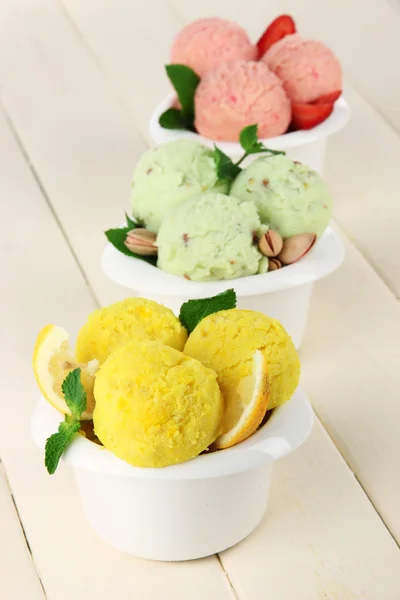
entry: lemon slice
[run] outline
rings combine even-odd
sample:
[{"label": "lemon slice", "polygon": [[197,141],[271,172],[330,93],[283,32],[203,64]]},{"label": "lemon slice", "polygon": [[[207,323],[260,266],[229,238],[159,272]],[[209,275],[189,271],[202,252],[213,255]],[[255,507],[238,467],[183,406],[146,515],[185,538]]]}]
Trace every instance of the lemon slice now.
[{"label": "lemon slice", "polygon": [[237,387],[234,393],[230,393],[228,397],[225,396],[226,405],[225,412],[223,419],[223,434],[219,436],[214,444],[214,448],[219,449],[227,448],[242,442],[254,433],[262,421],[268,408],[269,396],[269,386],[268,367],[266,359],[262,352],[256,351],[253,356],[253,368],[251,374],[242,378]]},{"label": "lemon slice", "polygon": [[94,375],[98,367],[98,361],[94,360],[86,364],[82,364],[77,362],[71,349],[68,344],[69,334],[63,329],[54,325],[48,325],[41,330],[36,341],[33,357],[33,368],[37,383],[42,394],[50,404],[64,414],[71,414],[69,408],[65,402],[62,390],[62,384],[68,373],[77,368],[81,367],[81,381],[86,392],[87,402],[87,409],[82,415],[83,421],[92,419],[95,401],[93,395]]}]

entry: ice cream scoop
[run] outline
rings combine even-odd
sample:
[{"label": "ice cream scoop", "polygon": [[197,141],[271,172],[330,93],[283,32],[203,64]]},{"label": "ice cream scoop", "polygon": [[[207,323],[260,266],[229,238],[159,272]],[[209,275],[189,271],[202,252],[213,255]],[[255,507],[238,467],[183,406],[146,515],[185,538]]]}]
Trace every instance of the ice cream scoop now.
[{"label": "ice cream scoop", "polygon": [[194,280],[205,281],[236,278],[257,273],[262,256],[254,242],[254,235],[263,230],[254,202],[242,202],[231,196],[214,193],[208,193],[190,199],[181,204],[168,214],[161,225],[157,240],[158,252],[158,267],[173,274]]},{"label": "ice cream scoop", "polygon": [[296,33],[285,37],[271,46],[261,59],[280,79],[287,94],[293,103],[310,103],[322,97],[342,89],[342,74],[340,62],[333,52],[326,45],[319,41],[309,40],[303,38]]},{"label": "ice cream scoop", "polygon": [[248,125],[258,124],[258,138],[266,138],[281,135],[287,130],[291,117],[290,101],[279,79],[263,62],[246,61],[241,60],[222,64],[214,70],[208,72],[202,79],[196,90],[195,99],[195,126],[198,132],[208,139],[237,142],[241,130]]},{"label": "ice cream scoop", "polygon": [[185,356],[181,352],[156,342],[135,340],[111,354],[98,372],[95,383],[96,405],[93,416],[95,432],[102,444],[120,458],[135,466],[142,467],[162,467],[186,461],[197,456],[211,445],[219,434],[223,408],[223,398],[217,382],[216,374],[196,360]]},{"label": "ice cream scoop", "polygon": [[212,314],[201,321],[190,335],[183,350],[185,354],[199,360],[205,365],[217,373],[220,386],[226,402],[233,400],[240,382],[251,373],[253,366],[253,355],[259,349],[266,358],[268,366],[269,390],[270,395],[268,409],[271,409],[282,404],[291,398],[298,384],[300,371],[299,359],[290,336],[278,321],[256,311],[233,309]]},{"label": "ice cream scoop", "polygon": [[169,308],[163,306],[154,301],[136,297],[125,300],[97,310],[90,314],[87,321],[79,332],[76,345],[76,356],[78,361],[85,362],[96,359],[101,363],[116,349],[133,340],[149,339],[159,341],[178,350],[182,350],[187,337],[187,332],[178,319]]},{"label": "ice cream scoop", "polygon": [[255,160],[241,172],[233,183],[230,194],[244,202],[251,200],[256,204],[262,222],[278,232],[284,239],[303,233],[314,233],[320,236],[326,228],[330,220],[332,211],[332,199],[324,183],[319,174],[302,164],[293,161],[284,154],[274,156],[264,156]]},{"label": "ice cream scoop", "polygon": [[238,59],[249,60],[255,60],[257,52],[256,46],[251,43],[245,30],[235,23],[221,18],[205,18],[194,21],[182,29],[175,38],[171,51],[171,63],[185,64],[190,67],[201,77],[211,70],[223,63]]},{"label": "ice cream scoop", "polygon": [[131,202],[133,216],[152,231],[157,232],[164,216],[169,210],[187,199],[206,191],[212,190],[226,192],[228,188],[227,184],[219,181],[213,156],[213,151],[196,142],[188,140],[178,140],[147,151],[142,155],[135,169],[132,183]]}]

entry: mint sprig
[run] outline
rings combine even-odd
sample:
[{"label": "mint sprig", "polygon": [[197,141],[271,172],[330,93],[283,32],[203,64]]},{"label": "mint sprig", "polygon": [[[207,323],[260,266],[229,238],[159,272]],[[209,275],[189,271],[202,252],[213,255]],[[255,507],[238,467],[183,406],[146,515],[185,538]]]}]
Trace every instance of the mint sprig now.
[{"label": "mint sprig", "polygon": [[277,151],[271,150],[267,148],[258,140],[257,133],[258,125],[250,125],[241,130],[239,137],[239,141],[242,147],[248,155],[251,154],[267,151],[273,154],[281,154],[281,151]]},{"label": "mint sprig", "polygon": [[168,76],[177,94],[181,107],[180,109],[174,108],[170,108],[161,115],[159,119],[159,123],[163,128],[170,129],[185,129],[194,131],[194,102],[195,92],[200,80],[199,76],[188,66],[181,64],[170,64],[165,67]]},{"label": "mint sprig", "polygon": [[283,151],[278,151],[267,148],[263,143],[258,140],[257,135],[258,126],[255,123],[254,125],[250,125],[242,129],[239,136],[239,141],[244,151],[243,156],[235,163],[215,145],[214,148],[214,158],[218,179],[231,182],[235,179],[242,170],[240,165],[250,154],[265,153],[272,155],[287,154]]},{"label": "mint sprig", "polygon": [[163,128],[168,129],[180,129],[185,130],[189,128],[188,120],[182,115],[182,111],[176,108],[171,108],[162,113],[159,119],[159,123]]},{"label": "mint sprig", "polygon": [[80,379],[81,370],[78,367],[67,375],[62,384],[62,390],[66,404],[70,410],[72,418],[79,421],[82,414],[86,409],[86,393]]},{"label": "mint sprig", "polygon": [[49,474],[54,474],[58,466],[60,458],[70,443],[77,432],[79,432],[81,426],[79,422],[72,421],[70,424],[65,421],[59,424],[58,432],[50,436],[46,441],[45,454],[45,465]]},{"label": "mint sprig", "polygon": [[153,256],[147,256],[139,255],[133,252],[126,247],[125,244],[126,237],[129,232],[130,231],[137,228],[142,227],[142,223],[134,222],[128,215],[124,215],[126,216],[127,226],[122,228],[116,228],[105,231],[105,234],[109,242],[120,252],[128,256],[136,258],[144,261],[155,266],[157,262],[157,257]]},{"label": "mint sprig", "polygon": [[201,321],[208,315],[224,310],[229,310],[235,308],[237,299],[234,289],[229,289],[217,295],[212,297],[187,301],[181,306],[179,318],[183,326],[184,326],[190,334]]},{"label": "mint sprig", "polygon": [[47,439],[45,447],[45,465],[49,474],[53,474],[56,470],[62,455],[71,442],[75,435],[81,429],[80,419],[82,414],[86,409],[86,393],[80,379],[81,372],[81,368],[77,368],[69,373],[64,380],[62,386],[65,401],[72,415],[65,415],[65,420],[59,424],[57,433],[53,434]]},{"label": "mint sprig", "polygon": [[217,174],[219,180],[227,181],[234,180],[241,171],[241,169],[238,165],[233,163],[232,160],[215,145],[214,146],[214,161],[216,165]]}]

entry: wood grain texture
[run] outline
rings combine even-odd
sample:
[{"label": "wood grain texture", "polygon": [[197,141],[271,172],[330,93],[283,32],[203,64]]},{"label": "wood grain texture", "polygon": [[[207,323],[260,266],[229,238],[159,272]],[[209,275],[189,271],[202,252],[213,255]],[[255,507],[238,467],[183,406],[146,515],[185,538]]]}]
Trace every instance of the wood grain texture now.
[{"label": "wood grain texture", "polygon": [[45,600],[44,593],[23,533],[16,509],[13,502],[11,494],[2,464],[0,462],[0,529],[2,542],[0,546],[0,597],[5,600],[16,600],[26,598],[30,600]]},{"label": "wood grain texture", "polygon": [[20,0],[14,2],[3,2],[0,6],[0,79],[2,100],[54,210],[98,298],[103,305],[126,296],[125,290],[105,279],[100,267],[100,257],[106,241],[103,231],[119,224],[128,205],[133,166],[146,147],[135,128],[91,55],[86,50],[79,37],[57,2],[50,0],[35,2]]},{"label": "wood grain texture", "polygon": [[317,421],[312,436],[298,452],[276,464],[274,473],[269,511],[261,525],[247,540],[222,554],[221,559],[240,598],[248,600],[264,600],[268,598],[279,600],[398,600],[400,587],[399,549],[384,529],[379,518],[363,493],[351,472],[337,456],[337,450]]},{"label": "wood grain texture", "polygon": [[352,117],[348,126],[329,141],[327,156],[326,180],[335,202],[334,214],[336,219],[347,235],[393,292],[396,297],[400,299],[400,204],[397,191],[400,187],[400,137],[357,92],[348,86],[346,93],[352,112]]},{"label": "wood grain texture", "polygon": [[170,2],[163,0],[142,2],[139,11],[137,2],[129,0],[120,0],[113,2],[106,0],[99,0],[94,3],[81,2],[80,0],[61,0],[77,30],[107,76],[111,86],[115,89],[129,111],[132,119],[144,138],[152,145],[148,129],[148,122],[153,110],[160,100],[172,90],[163,66],[168,63],[171,41],[183,25],[183,21],[178,12],[171,9]]},{"label": "wood grain texture", "polygon": [[355,248],[346,243],[347,256],[344,263],[338,271],[317,284],[311,306],[309,324],[301,354],[303,369],[303,383],[308,391],[316,411],[348,463],[354,471],[391,532],[400,543],[400,515],[398,509],[400,498],[399,458],[400,454],[400,438],[398,432],[400,417],[399,389],[400,385],[400,304]]}]

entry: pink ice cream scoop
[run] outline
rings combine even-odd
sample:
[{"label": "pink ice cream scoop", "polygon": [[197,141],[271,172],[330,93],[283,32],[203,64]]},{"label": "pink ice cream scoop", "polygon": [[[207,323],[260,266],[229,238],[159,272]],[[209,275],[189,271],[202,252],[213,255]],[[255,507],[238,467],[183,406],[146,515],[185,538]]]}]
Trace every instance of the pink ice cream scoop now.
[{"label": "pink ice cream scoop", "polygon": [[176,36],[171,49],[171,63],[185,64],[190,67],[202,78],[208,71],[215,68],[221,64],[229,61],[241,59],[246,60],[255,60],[257,53],[256,46],[251,43],[245,30],[235,23],[219,18],[207,18],[194,21],[188,25]]},{"label": "pink ice cream scoop", "polygon": [[291,106],[290,101],[278,77],[268,69],[264,63],[240,60],[222,64],[214,70],[207,73],[202,79],[196,91],[195,98],[195,126],[199,134],[210,139],[224,141],[238,141],[240,131],[246,126],[253,124],[258,124],[258,138],[264,138],[276,136],[284,133],[288,128],[291,117]]},{"label": "pink ice cream scoop", "polygon": [[279,77],[289,97],[293,103],[303,104],[312,102],[320,97],[335,91],[342,89],[342,73],[339,61],[333,52],[321,42],[303,39],[299,34],[293,34],[285,37],[271,46],[262,58],[263,62]]}]

